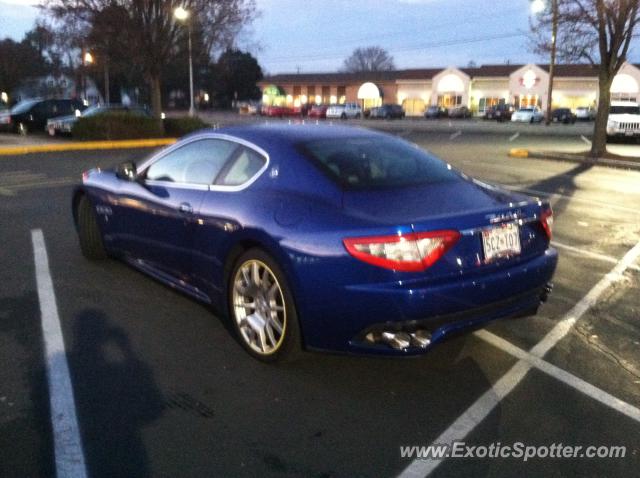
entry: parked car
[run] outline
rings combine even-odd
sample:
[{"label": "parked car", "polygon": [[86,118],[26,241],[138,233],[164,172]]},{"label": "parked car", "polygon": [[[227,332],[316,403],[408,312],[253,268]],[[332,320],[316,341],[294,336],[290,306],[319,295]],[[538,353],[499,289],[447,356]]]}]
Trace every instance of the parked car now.
[{"label": "parked car", "polygon": [[606,131],[608,140],[617,137],[631,137],[640,138],[640,107],[638,103],[632,102],[620,102],[612,102],[609,111]]},{"label": "parked car", "polygon": [[346,103],[342,105],[333,105],[329,106],[326,112],[326,118],[335,118],[348,119],[353,118],[358,119],[362,117],[362,110],[360,106],[356,103]]},{"label": "parked car", "polygon": [[385,104],[378,107],[372,108],[369,114],[369,118],[376,119],[374,118],[392,119],[396,118],[401,119],[405,117],[405,113],[401,105],[395,104]]},{"label": "parked car", "polygon": [[278,117],[291,116],[292,112],[291,108],[284,106],[268,105],[270,106],[262,106],[262,115],[270,117]]},{"label": "parked car", "polygon": [[55,117],[63,115],[73,115],[76,111],[83,111],[85,107],[80,100],[64,99],[33,99],[23,101],[15,105],[8,114],[0,115],[0,128],[5,131],[9,131],[26,134],[32,131],[43,131],[49,119]]},{"label": "parked car", "polygon": [[587,121],[594,120],[596,116],[596,108],[586,106],[576,107],[576,116],[577,120]]},{"label": "parked car", "polygon": [[506,104],[500,104],[489,107],[485,110],[484,119],[492,120],[494,119],[499,122],[511,120],[512,115],[515,109],[513,105],[505,103]]},{"label": "parked car", "polygon": [[551,118],[553,122],[561,122],[565,124],[572,124],[576,122],[577,116],[568,108],[558,108],[553,110]]},{"label": "parked car", "polygon": [[262,103],[259,101],[249,101],[244,107],[239,110],[240,114],[257,115],[259,115],[261,111],[262,107]]},{"label": "parked car", "polygon": [[308,116],[310,118],[319,118],[321,119],[326,118],[327,110],[330,107],[327,105],[313,105],[309,111]]},{"label": "parked car", "polygon": [[448,109],[443,107],[437,106],[429,106],[426,110],[424,114],[424,117],[428,119],[440,118],[449,116],[448,115]]},{"label": "parked car", "polygon": [[77,110],[74,114],[70,115],[56,117],[48,120],[45,130],[52,136],[58,134],[72,134],[74,126],[81,117],[87,118],[88,117],[98,116],[110,113],[126,113],[146,117],[150,117],[151,115],[148,109],[140,106],[127,106],[120,104],[111,104],[107,105],[97,105],[90,107],[83,111]]},{"label": "parked car", "polygon": [[453,108],[449,109],[448,116],[451,118],[470,118],[472,115],[471,111],[468,107],[464,106],[460,106]]},{"label": "parked car", "polygon": [[540,108],[536,106],[528,107],[521,108],[517,111],[512,114],[511,119],[512,122],[522,122],[529,123],[540,122],[544,119],[544,115]]},{"label": "parked car", "polygon": [[176,289],[226,312],[237,339],[252,357],[270,362],[293,357],[302,349],[405,356],[424,353],[454,333],[479,327],[491,320],[535,314],[548,294],[558,255],[551,245],[552,211],[548,201],[529,197],[475,181],[428,153],[399,138],[363,129],[333,126],[272,124],[248,125],[198,132],[138,163],[124,163],[115,170],[95,169],[84,173],[82,183],[73,191],[71,207],[82,253],[91,260],[116,257]]}]

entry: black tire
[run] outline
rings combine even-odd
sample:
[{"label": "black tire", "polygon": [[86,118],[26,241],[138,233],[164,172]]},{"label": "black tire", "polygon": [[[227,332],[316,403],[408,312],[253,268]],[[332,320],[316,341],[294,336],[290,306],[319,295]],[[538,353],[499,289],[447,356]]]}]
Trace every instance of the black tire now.
[{"label": "black tire", "polygon": [[95,212],[88,198],[84,195],[80,200],[77,207],[77,229],[81,250],[84,257],[90,260],[101,260],[106,258],[107,254],[104,246],[101,232],[98,225]]},{"label": "black tire", "polygon": [[[299,359],[302,354],[302,340],[297,313],[292,293],[284,274],[275,260],[261,249],[257,248],[252,248],[243,253],[235,262],[228,279],[227,295],[229,319],[237,339],[246,351],[253,357],[266,363],[285,362],[291,362]],[[234,305],[234,290],[236,277],[243,265],[256,260],[269,268],[280,288],[285,314],[282,338],[278,340],[278,344],[275,349],[267,354],[254,350],[242,333]]]},{"label": "black tire", "polygon": [[344,120],[344,119],[348,118],[347,117],[345,113],[342,113],[340,117],[340,118]]},{"label": "black tire", "polygon": [[355,119],[359,119],[361,118],[361,114],[359,113],[358,113],[355,115]]}]

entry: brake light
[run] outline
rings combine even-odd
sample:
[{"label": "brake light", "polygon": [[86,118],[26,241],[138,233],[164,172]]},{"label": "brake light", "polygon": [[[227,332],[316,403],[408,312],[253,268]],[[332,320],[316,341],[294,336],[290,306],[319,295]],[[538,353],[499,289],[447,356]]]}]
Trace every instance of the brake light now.
[{"label": "brake light", "polygon": [[348,238],[343,241],[348,252],[354,257],[370,264],[389,269],[406,272],[416,272],[425,270],[439,260],[458,240],[460,236],[459,232],[451,230],[443,230],[408,234],[402,235]]},{"label": "brake light", "polygon": [[553,218],[553,212],[550,206],[548,208],[543,210],[541,214],[541,222],[545,232],[549,240],[553,239],[552,238]]}]

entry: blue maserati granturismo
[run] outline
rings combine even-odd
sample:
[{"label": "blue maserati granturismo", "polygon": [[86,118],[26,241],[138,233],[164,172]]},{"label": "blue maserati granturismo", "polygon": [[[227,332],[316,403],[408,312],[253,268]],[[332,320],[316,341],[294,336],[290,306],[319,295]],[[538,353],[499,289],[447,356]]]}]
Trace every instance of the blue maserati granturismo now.
[{"label": "blue maserati granturismo", "polygon": [[389,135],[346,126],[282,125],[243,126],[196,132],[137,164],[124,162],[114,170],[88,170],[73,195],[72,208],[82,253],[89,259],[117,257],[169,286],[209,304],[230,321],[240,343],[252,356],[265,361],[291,359],[303,349],[396,355],[421,354],[454,333],[479,327],[493,319],[534,315],[551,290],[551,281],[557,262],[557,252],[550,245],[553,216],[548,202],[519,195],[471,178],[413,144]]}]

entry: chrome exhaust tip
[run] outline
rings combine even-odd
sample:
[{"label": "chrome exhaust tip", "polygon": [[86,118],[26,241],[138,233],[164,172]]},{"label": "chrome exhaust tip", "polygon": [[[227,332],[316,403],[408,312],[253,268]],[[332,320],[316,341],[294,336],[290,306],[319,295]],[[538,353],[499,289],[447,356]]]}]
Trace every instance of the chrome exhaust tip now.
[{"label": "chrome exhaust tip", "polygon": [[397,350],[402,350],[408,348],[411,344],[411,339],[410,335],[404,332],[394,332],[384,331],[381,336],[381,340],[393,348]]},{"label": "chrome exhaust tip", "polygon": [[431,333],[426,330],[421,329],[414,332],[410,334],[411,340],[411,345],[418,347],[425,348],[430,345],[431,341]]},{"label": "chrome exhaust tip", "polygon": [[547,283],[543,288],[542,292],[540,296],[540,300],[543,304],[544,303],[548,300],[549,294],[552,292],[553,288],[553,284],[551,283]]}]

